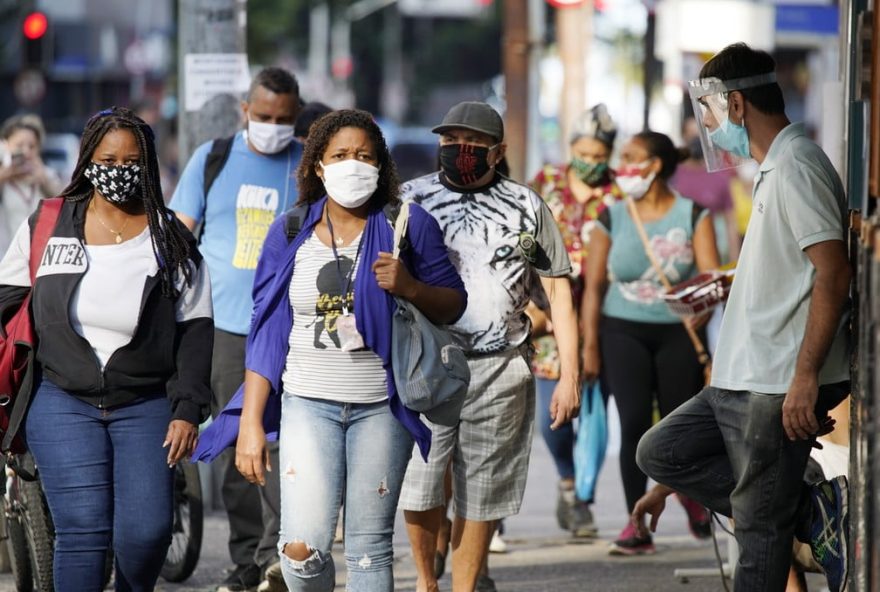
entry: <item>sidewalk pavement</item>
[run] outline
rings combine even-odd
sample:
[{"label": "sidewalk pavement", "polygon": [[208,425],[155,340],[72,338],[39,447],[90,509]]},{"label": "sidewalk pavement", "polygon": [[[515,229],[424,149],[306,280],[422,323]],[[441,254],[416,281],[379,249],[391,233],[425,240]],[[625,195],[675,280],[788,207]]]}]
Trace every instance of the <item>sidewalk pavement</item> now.
[{"label": "sidewalk pavement", "polygon": [[[490,555],[490,572],[500,592],[571,592],[583,590],[609,592],[716,592],[724,589],[718,574],[682,583],[673,576],[675,568],[716,568],[717,562],[711,541],[696,541],[688,532],[685,513],[679,504],[671,498],[655,538],[656,555],[640,557],[612,557],[608,555],[608,545],[625,525],[626,513],[617,457],[609,454],[600,477],[597,502],[593,508],[601,539],[589,544],[573,544],[567,534],[558,529],[555,522],[557,480],[553,463],[539,435],[534,442],[527,488],[521,514],[505,521],[505,540],[508,544],[508,553]],[[160,580],[156,590],[171,592],[206,592],[214,589],[224,576],[223,570],[229,566],[226,544],[228,534],[224,514],[215,511],[206,517],[203,549],[199,565],[191,578],[182,584],[170,584]],[[406,537],[402,515],[398,516],[395,535],[395,591],[414,592],[416,574]],[[334,550],[338,575],[337,591],[344,589],[345,571],[341,545]],[[12,592],[14,588],[10,574],[0,574],[0,592]],[[811,592],[824,591],[824,580],[818,575],[809,578]],[[720,557],[727,558],[727,536],[718,529]],[[452,590],[448,572],[441,582],[441,592]]]}]

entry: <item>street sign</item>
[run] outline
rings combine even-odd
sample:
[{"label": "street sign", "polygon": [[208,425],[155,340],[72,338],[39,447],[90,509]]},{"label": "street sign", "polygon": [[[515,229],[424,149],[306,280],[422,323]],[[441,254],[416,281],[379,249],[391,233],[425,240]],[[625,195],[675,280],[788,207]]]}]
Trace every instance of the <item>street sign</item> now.
[{"label": "street sign", "polygon": [[492,4],[492,0],[399,0],[397,5],[402,15],[420,17],[436,17],[469,18],[480,16]]},{"label": "street sign", "polygon": [[186,54],[184,58],[184,74],[185,80],[184,107],[187,112],[197,111],[214,96],[222,94],[232,94],[236,96],[248,90],[250,82],[247,55],[242,53],[198,53],[194,54]]}]

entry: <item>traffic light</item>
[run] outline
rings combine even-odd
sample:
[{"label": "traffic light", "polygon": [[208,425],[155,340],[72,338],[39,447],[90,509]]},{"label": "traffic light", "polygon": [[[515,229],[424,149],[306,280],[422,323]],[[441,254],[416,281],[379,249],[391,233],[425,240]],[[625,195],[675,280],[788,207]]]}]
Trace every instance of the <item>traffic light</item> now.
[{"label": "traffic light", "polygon": [[44,65],[44,60],[47,58],[45,48],[49,23],[45,14],[38,11],[27,13],[22,22],[22,47],[23,65],[26,67],[34,67],[39,68]]}]

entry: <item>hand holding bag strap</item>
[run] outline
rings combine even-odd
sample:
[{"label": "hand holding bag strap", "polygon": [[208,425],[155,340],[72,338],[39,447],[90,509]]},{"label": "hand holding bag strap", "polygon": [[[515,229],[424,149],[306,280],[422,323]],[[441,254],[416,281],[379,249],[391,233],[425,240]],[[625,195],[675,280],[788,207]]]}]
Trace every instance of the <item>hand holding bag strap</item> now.
[{"label": "hand holding bag strap", "polygon": [[[651,247],[650,242],[634,201],[630,196],[625,197],[628,210],[634,222],[647,256],[664,287],[667,291],[672,288],[672,284],[664,272]],[[696,331],[686,320],[682,320],[682,323],[687,332],[697,354],[698,360],[704,367],[706,382],[708,385],[711,375],[711,359]]]},{"label": "hand holding bag strap", "polygon": [[397,218],[394,224],[394,243],[393,258],[398,260],[402,245],[405,238],[408,225],[410,202],[405,202],[401,204]]}]

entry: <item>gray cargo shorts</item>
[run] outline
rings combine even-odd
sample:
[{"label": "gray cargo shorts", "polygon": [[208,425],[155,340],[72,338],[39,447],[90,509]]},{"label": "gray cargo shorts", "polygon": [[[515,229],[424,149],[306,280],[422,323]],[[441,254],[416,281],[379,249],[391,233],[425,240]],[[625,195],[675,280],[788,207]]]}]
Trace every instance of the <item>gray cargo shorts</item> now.
[{"label": "gray cargo shorts", "polygon": [[451,459],[452,467],[454,511],[457,516],[474,521],[492,521],[516,514],[520,510],[526,482],[535,416],[535,384],[527,357],[527,345],[503,352],[469,359],[471,382],[462,411],[460,423],[455,427],[440,426],[423,419],[432,431],[432,443],[427,463],[423,460],[416,446],[407,470],[399,503],[402,510],[423,511],[447,504],[444,494],[444,475]]}]

